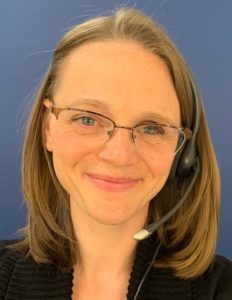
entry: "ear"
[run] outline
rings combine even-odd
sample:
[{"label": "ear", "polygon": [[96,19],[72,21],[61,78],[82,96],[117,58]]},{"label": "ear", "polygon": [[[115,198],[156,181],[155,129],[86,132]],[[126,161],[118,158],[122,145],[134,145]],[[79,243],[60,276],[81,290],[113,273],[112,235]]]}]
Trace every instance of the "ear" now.
[{"label": "ear", "polygon": [[47,98],[46,97],[43,101],[43,105],[47,108],[49,109],[50,108],[52,104],[50,100]]},{"label": "ear", "polygon": [[[50,152],[52,152],[52,142],[51,125],[51,119],[49,114],[48,113],[44,121],[43,132],[44,130],[44,141],[46,149]],[[51,105],[51,101],[47,98],[43,100],[43,103],[46,108],[49,109]]]}]

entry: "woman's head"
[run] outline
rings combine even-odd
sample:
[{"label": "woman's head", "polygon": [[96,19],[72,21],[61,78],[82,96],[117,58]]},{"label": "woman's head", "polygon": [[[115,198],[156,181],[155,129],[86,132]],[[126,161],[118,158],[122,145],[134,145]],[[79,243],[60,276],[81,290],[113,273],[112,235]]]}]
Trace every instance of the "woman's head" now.
[{"label": "woman's head", "polygon": [[[31,254],[40,261],[51,261],[53,257],[64,266],[69,267],[76,261],[74,250],[76,246],[73,225],[71,218],[69,197],[73,190],[74,172],[70,175],[67,165],[72,156],[81,151],[81,161],[78,173],[91,164],[97,166],[89,171],[107,172],[113,169],[115,177],[125,177],[125,171],[131,172],[129,179],[125,184],[137,184],[141,172],[151,179],[146,181],[147,185],[140,184],[143,192],[132,196],[129,201],[132,207],[133,199],[139,201],[145,193],[144,208],[150,204],[147,200],[155,196],[150,205],[150,217],[157,220],[166,212],[171,209],[188,184],[188,179],[181,181],[177,178],[172,181],[167,180],[174,156],[156,159],[148,157],[140,160],[134,146],[128,138],[128,132],[119,128],[109,143],[108,150],[101,149],[89,155],[87,146],[74,144],[68,148],[64,137],[73,135],[57,123],[58,119],[45,108],[52,104],[58,107],[74,106],[67,99],[74,101],[75,92],[79,98],[87,92],[89,97],[100,98],[104,97],[108,101],[105,106],[83,102],[78,108],[96,112],[112,119],[120,126],[131,127],[144,121],[144,114],[148,111],[168,119],[158,123],[170,124],[175,127],[191,127],[193,120],[193,94],[188,70],[184,61],[166,34],[152,21],[137,11],[123,9],[110,16],[91,20],[76,27],[66,34],[57,46],[50,66],[38,93],[28,126],[25,142],[23,164],[23,188],[28,207],[29,219],[27,233]],[[201,273],[210,263],[215,247],[218,209],[219,187],[217,167],[203,112],[198,139],[198,151],[201,164],[201,173],[188,200],[167,225],[164,242],[165,249],[160,263],[174,267],[179,276],[193,277]],[[82,196],[88,189],[88,183],[85,190],[77,190]],[[123,140],[124,149],[115,146]],[[128,203],[125,204],[123,214],[127,213]],[[98,55],[100,65],[94,59],[94,55]],[[109,78],[105,89],[102,93],[107,77]],[[83,184],[83,178],[79,176],[78,180]],[[125,66],[125,73],[122,72],[122,65]],[[159,229],[158,234],[162,233],[163,227]],[[208,238],[213,241],[209,246]],[[86,204],[81,204],[86,208]]]},{"label": "woman's head", "polygon": [[[48,107],[54,105],[53,109],[58,113],[50,113],[45,123],[45,138],[53,157],[53,165],[58,179],[70,196],[71,202],[71,207],[75,207],[73,202],[77,202],[79,208],[90,217],[101,224],[120,225],[129,221],[137,225],[134,230],[140,229],[144,224],[144,215],[148,210],[149,202],[162,188],[167,179],[175,153],[178,135],[185,135],[180,128],[180,107],[168,69],[161,59],[133,42],[112,41],[92,42],[81,46],[71,52],[62,65],[53,99],[45,102]],[[73,216],[74,224],[80,218],[79,213],[75,213],[79,216]]]}]

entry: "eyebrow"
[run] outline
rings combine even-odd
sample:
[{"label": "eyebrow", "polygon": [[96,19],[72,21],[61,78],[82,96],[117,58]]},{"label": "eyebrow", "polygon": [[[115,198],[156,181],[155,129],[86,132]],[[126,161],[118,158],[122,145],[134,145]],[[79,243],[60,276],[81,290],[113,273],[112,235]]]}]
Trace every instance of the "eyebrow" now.
[{"label": "eyebrow", "polygon": [[[152,112],[144,112],[143,114],[139,116],[139,122],[149,122],[154,121],[159,123],[172,125],[177,126],[174,121],[169,118],[158,113]],[[104,101],[105,100],[100,100],[89,98],[80,98],[71,102],[66,106],[72,108],[73,108],[78,105],[87,104],[92,105],[100,109],[104,109],[109,111],[109,107],[108,106]]]},{"label": "eyebrow", "polygon": [[108,109],[108,107],[106,103],[102,100],[93,99],[89,98],[80,98],[78,99],[77,99],[73,101],[69,104],[66,106],[70,107],[74,107],[81,104],[88,104],[93,105],[100,108]]}]

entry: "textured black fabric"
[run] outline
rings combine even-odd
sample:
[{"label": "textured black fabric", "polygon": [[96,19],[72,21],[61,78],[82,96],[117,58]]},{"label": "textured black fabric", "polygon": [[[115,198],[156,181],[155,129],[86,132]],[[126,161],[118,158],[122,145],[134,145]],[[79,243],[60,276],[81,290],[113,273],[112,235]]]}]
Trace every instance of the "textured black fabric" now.
[{"label": "textured black fabric", "polygon": [[[36,264],[31,257],[26,259],[21,254],[3,247],[8,243],[2,240],[0,248],[0,300],[62,300],[71,299],[72,289],[73,271],[63,273],[57,270],[55,266],[47,264]],[[182,280],[172,275],[171,269],[155,268],[151,269],[141,289],[138,299],[143,300],[232,300],[232,262],[221,256],[215,256],[215,262],[211,269],[202,276],[193,280]],[[127,300],[133,300],[135,294],[138,286],[149,263],[150,262],[156,246],[154,236],[139,243],[128,287]]]}]

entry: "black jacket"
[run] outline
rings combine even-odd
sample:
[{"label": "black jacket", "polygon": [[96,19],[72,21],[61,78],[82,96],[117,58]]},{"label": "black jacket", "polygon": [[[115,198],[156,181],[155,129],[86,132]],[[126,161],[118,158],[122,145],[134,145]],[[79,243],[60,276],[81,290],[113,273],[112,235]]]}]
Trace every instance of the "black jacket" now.
[{"label": "black jacket", "polygon": [[[71,299],[72,291],[72,287],[73,271],[62,273],[53,265],[43,264],[38,265],[32,258],[25,259],[21,254],[15,251],[7,249],[3,246],[7,243],[2,241],[0,248],[0,300],[52,300],[60,300]],[[137,299],[142,300],[226,300],[232,300],[232,262],[221,256],[216,256],[215,261],[210,270],[200,277],[193,280],[182,280],[174,276],[170,269],[158,268],[152,268],[149,273],[141,289]],[[137,289],[154,251],[154,236],[139,243],[137,253],[129,282],[127,299],[133,300]]]}]

